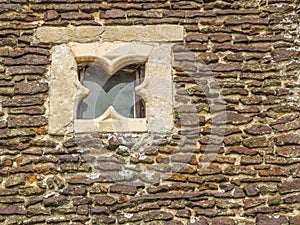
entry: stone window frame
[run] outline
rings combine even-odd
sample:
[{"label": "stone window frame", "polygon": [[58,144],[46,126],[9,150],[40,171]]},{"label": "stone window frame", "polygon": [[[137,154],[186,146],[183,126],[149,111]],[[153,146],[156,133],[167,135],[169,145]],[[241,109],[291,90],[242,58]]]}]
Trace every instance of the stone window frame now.
[{"label": "stone window frame", "polygon": [[[91,32],[91,38],[86,32],[81,39],[81,30],[91,30],[96,28],[70,27],[64,29],[60,28],[57,32],[61,38],[44,35],[57,28],[49,27],[40,27],[35,34],[36,41],[40,43],[51,43],[56,45],[51,48],[51,64],[49,72],[49,81],[50,85],[49,96],[49,133],[55,135],[65,135],[69,133],[104,132],[141,132],[162,133],[171,132],[174,127],[173,102],[174,104],[172,73],[172,48],[174,44],[169,42],[179,41],[183,41],[183,27],[172,25],[165,25],[161,26],[141,26],[119,27],[109,27],[105,28],[101,27],[101,31]],[[111,107],[102,115],[96,119],[86,120],[76,119],[77,107],[82,98],[88,94],[88,89],[82,86],[78,79],[77,63],[90,60],[98,60],[107,70],[111,74],[125,66],[134,63],[145,63],[145,79],[143,83],[136,87],[136,93],[145,101],[146,107],[146,118],[127,118],[120,115]],[[100,35],[101,40],[95,41],[96,35]],[[140,35],[131,33],[136,30]]]}]

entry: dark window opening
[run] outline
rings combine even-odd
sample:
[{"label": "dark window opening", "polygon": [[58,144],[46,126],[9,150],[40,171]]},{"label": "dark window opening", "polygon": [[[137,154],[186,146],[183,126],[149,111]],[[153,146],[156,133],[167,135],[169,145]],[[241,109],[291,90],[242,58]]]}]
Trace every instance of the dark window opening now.
[{"label": "dark window opening", "polygon": [[78,65],[78,78],[82,85],[89,89],[90,91],[89,95],[80,102],[78,107],[77,116],[78,119],[93,119],[98,117],[101,115],[111,106],[122,116],[130,118],[145,118],[145,105],[142,98],[135,94],[135,87],[141,84],[144,79],[144,65],[136,64],[132,64],[124,67],[112,75],[108,74],[101,64],[94,62],[86,62]]}]

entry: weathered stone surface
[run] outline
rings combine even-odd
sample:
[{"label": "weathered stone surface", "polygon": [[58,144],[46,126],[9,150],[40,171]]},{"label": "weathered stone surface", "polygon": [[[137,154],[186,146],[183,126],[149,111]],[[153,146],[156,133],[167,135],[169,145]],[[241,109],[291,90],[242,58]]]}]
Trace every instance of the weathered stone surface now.
[{"label": "weathered stone surface", "polygon": [[229,95],[241,95],[245,96],[248,95],[248,91],[242,88],[227,88],[229,89],[224,89],[223,88],[222,93],[224,96]]},{"label": "weathered stone surface", "polygon": [[9,116],[8,119],[8,127],[33,127],[42,126],[47,124],[47,121],[45,117],[41,116]]},{"label": "weathered stone surface", "polygon": [[289,196],[285,198],[284,197],[284,202],[290,204],[291,203],[295,203],[300,202],[300,194],[294,194],[290,196]]},{"label": "weathered stone surface", "polygon": [[292,145],[292,144],[296,145],[300,145],[300,135],[296,133],[292,133],[290,134],[286,134],[278,136],[276,136],[274,140],[275,140],[275,144],[280,146],[285,145]]},{"label": "weathered stone surface", "polygon": [[218,174],[222,173],[222,170],[218,165],[214,165],[213,164],[209,165],[210,166],[204,168],[200,168],[198,171],[198,173],[200,176],[209,175]]},{"label": "weathered stone surface", "polygon": [[185,40],[189,42],[190,41],[205,42],[207,42],[209,38],[209,36],[205,34],[191,34],[186,36]]},{"label": "weathered stone surface", "polygon": [[42,66],[30,66],[24,65],[26,66],[18,66],[8,67],[8,69],[7,70],[10,75],[17,75],[32,74],[41,75],[45,73],[46,71],[46,67]]},{"label": "weathered stone surface", "polygon": [[82,215],[88,215],[89,213],[89,207],[85,205],[79,205],[77,208],[77,214]]},{"label": "weathered stone surface", "polygon": [[55,148],[57,145],[58,144],[54,141],[47,139],[35,139],[37,140],[33,140],[31,143],[32,146],[40,147],[44,147]]},{"label": "weathered stone surface", "polygon": [[300,129],[300,120],[298,119],[290,123],[281,124],[273,125],[272,128],[277,132],[287,132],[292,130],[296,130]]},{"label": "weathered stone surface", "polygon": [[211,35],[210,36],[210,40],[214,42],[222,42],[231,41],[232,39],[232,35],[228,34],[213,34]]},{"label": "weathered stone surface", "polygon": [[4,96],[12,96],[14,93],[14,89],[9,87],[1,87],[0,90],[0,94]]},{"label": "weathered stone surface", "polygon": [[164,224],[167,225],[184,225],[184,223],[180,221],[176,220],[171,220],[173,221],[165,221]]},{"label": "weathered stone surface", "polygon": [[292,58],[297,58],[298,55],[299,57],[300,52],[296,50],[281,49],[277,49],[273,51],[272,52],[271,54],[272,56],[275,61],[290,60]]},{"label": "weathered stone surface", "polygon": [[109,215],[109,211],[107,207],[101,206],[96,206],[92,207],[90,211],[91,211],[92,214],[100,214]]},{"label": "weathered stone surface", "polygon": [[195,211],[196,215],[199,216],[203,216],[211,218],[215,216],[216,216],[217,212],[215,209],[199,209]]},{"label": "weathered stone surface", "polygon": [[[69,100],[75,101],[77,91],[77,87],[79,84],[77,78],[77,70],[76,72],[77,65],[73,54],[69,48],[65,46],[57,46],[53,51],[52,55],[51,74],[53,78],[50,83],[50,87],[49,94],[50,98],[49,119],[49,133],[57,135],[61,134],[63,135],[73,131],[73,127],[74,109],[73,105],[69,103]],[[62,80],[68,80],[68,85],[61,85]],[[61,67],[61,63],[63,61],[65,62],[64,67]],[[44,33],[45,37],[49,37],[48,33]],[[46,30],[42,32],[52,32]],[[56,103],[57,99],[60,99],[60,101]],[[61,37],[56,37],[60,40]],[[61,35],[67,35],[62,33]],[[60,113],[62,110],[64,113]],[[66,61],[65,59],[69,59]]]},{"label": "weathered stone surface", "polygon": [[[49,215],[51,214],[49,210],[47,210],[39,208],[34,207],[30,207],[27,211],[27,215],[31,216],[30,217],[34,216]],[[56,211],[63,212],[59,210],[58,210]]]},{"label": "weathered stone surface", "polygon": [[[82,197],[77,197],[72,199],[74,205],[78,206],[82,206],[91,204],[93,203],[93,199],[89,197],[84,197],[84,196]],[[83,211],[85,210],[83,209],[82,209]]]},{"label": "weathered stone surface", "polygon": [[241,158],[241,162],[240,160],[241,165],[246,165],[257,164],[261,164],[263,161],[263,157],[262,157],[258,155],[254,156],[242,156]]},{"label": "weathered stone surface", "polygon": [[100,176],[96,178],[92,179],[94,178],[89,178],[85,176],[74,176],[67,179],[67,181],[68,183],[73,184],[81,184],[88,185],[99,182],[102,182],[106,180],[104,177]]},{"label": "weathered stone surface", "polygon": [[3,100],[2,105],[2,106],[7,107],[11,107],[26,106],[41,105],[45,102],[39,97],[32,96],[28,96],[24,97],[14,97],[10,99],[7,99]]},{"label": "weathered stone surface", "polygon": [[237,62],[241,62],[243,61],[245,57],[240,53],[232,53],[227,55],[226,55],[225,59],[229,61]]},{"label": "weathered stone surface", "polygon": [[230,147],[225,153],[226,154],[240,154],[253,156],[257,154],[258,152],[256,150],[248,148],[241,146],[232,146],[234,147]]},{"label": "weathered stone surface", "polygon": [[46,207],[55,206],[60,206],[66,204],[68,201],[67,197],[61,195],[57,197],[56,196],[50,197],[43,200],[44,204]]},{"label": "weathered stone surface", "polygon": [[207,225],[209,224],[206,218],[194,218],[196,219],[192,219],[187,222],[187,225]]},{"label": "weathered stone surface", "polygon": [[274,168],[271,168],[267,170],[263,170],[259,171],[260,176],[280,176],[285,177],[290,175],[291,174],[290,169],[286,168],[276,167],[272,167]]},{"label": "weathered stone surface", "polygon": [[298,214],[297,216],[293,216],[289,218],[289,223],[295,225],[299,225],[300,223],[300,217]]},{"label": "weathered stone surface", "polygon": [[[61,18],[67,20],[80,20],[89,19],[93,19],[93,15],[87,14],[88,13],[78,12],[66,12],[61,14]],[[87,31],[89,31],[88,29]]]},{"label": "weathered stone surface", "polygon": [[59,161],[62,162],[78,162],[79,160],[79,156],[75,155],[63,155],[59,156]]},{"label": "weathered stone surface", "polygon": [[86,195],[86,188],[82,187],[74,186],[70,186],[65,188],[61,191],[60,192],[61,194],[66,195],[78,195],[82,196]]},{"label": "weathered stone surface", "polygon": [[227,113],[223,113],[215,117],[213,120],[215,124],[235,124],[233,125],[244,124],[250,122],[252,119],[253,118],[245,117],[237,113],[233,112],[225,112]]},{"label": "weathered stone surface", "polygon": [[[218,44],[214,46],[213,51],[213,52],[224,51],[231,50],[229,51],[238,52],[242,51],[249,52],[270,52],[271,50],[271,48],[270,47],[252,46],[246,45],[242,45],[236,46],[238,45],[224,44]],[[243,38],[244,39],[239,40],[239,42],[245,42],[248,40]],[[242,68],[240,67],[236,67],[236,69],[240,70]],[[247,68],[250,70],[254,69],[255,68],[249,69],[251,68]],[[246,70],[245,68],[244,70]]]},{"label": "weathered stone surface", "polygon": [[15,58],[16,58],[27,55],[28,54],[33,54],[45,56],[49,56],[49,51],[46,49],[41,48],[37,48],[25,47],[26,48],[22,48],[10,49],[9,54],[10,57]]},{"label": "weathered stone surface", "polygon": [[259,190],[258,190],[256,185],[254,184],[249,184],[245,186],[244,189],[246,193],[247,196],[255,196],[259,194]]},{"label": "weathered stone surface", "polygon": [[137,192],[137,190],[136,186],[125,185],[121,184],[113,184],[115,185],[111,185],[109,189],[111,193],[117,193],[133,195]]},{"label": "weathered stone surface", "polygon": [[249,148],[259,148],[268,147],[270,143],[265,137],[258,137],[256,138],[248,138],[243,141],[243,145]]},{"label": "weathered stone surface", "polygon": [[125,11],[118,9],[110,9],[112,10],[107,10],[105,14],[105,18],[124,18],[126,16]]},{"label": "weathered stone surface", "polygon": [[48,10],[47,12],[46,10],[45,16],[46,17],[44,17],[46,21],[48,21],[56,19],[60,16],[59,15],[55,10]]},{"label": "weathered stone surface", "polygon": [[203,119],[201,121],[201,117],[200,117],[197,115],[185,114],[181,113],[179,117],[180,123],[183,126],[191,126],[193,127],[201,125],[204,122]]},{"label": "weathered stone surface", "polygon": [[23,198],[13,197],[0,197],[0,203],[8,204],[17,203],[23,203],[25,202]]},{"label": "weathered stone surface", "polygon": [[153,212],[146,213],[143,215],[143,219],[145,222],[157,220],[169,220],[173,218],[174,217],[173,214],[163,211],[151,211]]},{"label": "weathered stone surface", "polygon": [[56,223],[60,223],[67,222],[70,220],[65,216],[54,216],[49,218],[48,219],[47,217],[46,222],[51,224]]},{"label": "weathered stone surface", "polygon": [[27,55],[22,57],[14,59],[10,58],[6,58],[3,62],[3,64],[8,66],[15,65],[44,65],[49,64],[50,61],[49,61],[47,57],[43,56]]},{"label": "weathered stone surface", "polygon": [[7,48],[0,48],[0,56],[8,56],[9,54],[9,49]]},{"label": "weathered stone surface", "polygon": [[189,218],[191,215],[191,211],[188,209],[179,209],[176,214],[177,217]]},{"label": "weathered stone surface", "polygon": [[170,189],[168,185],[163,185],[155,187],[150,187],[148,188],[148,192],[152,194],[160,192],[166,192],[170,190],[168,189]]},{"label": "weathered stone surface", "polygon": [[280,217],[274,216],[262,215],[258,215],[256,218],[256,224],[261,225],[267,225],[271,224],[276,225],[283,225],[288,223],[288,219],[284,216],[278,216]]},{"label": "weathered stone surface", "polygon": [[172,170],[178,172],[176,173],[191,174],[196,173],[197,170],[195,166],[183,164],[175,163],[173,163],[172,166]]},{"label": "weathered stone surface", "polygon": [[35,216],[37,217],[33,217],[29,219],[25,219],[23,220],[23,224],[29,225],[33,224],[44,223],[46,222],[45,216]]},{"label": "weathered stone surface", "polygon": [[252,135],[257,135],[270,134],[272,132],[272,128],[271,128],[267,125],[254,125],[250,127],[246,129],[245,128],[245,132]]},{"label": "weathered stone surface", "polygon": [[100,223],[107,224],[111,224],[115,223],[115,218],[107,216],[97,216],[92,219],[92,224],[102,224]]},{"label": "weathered stone surface", "polygon": [[43,175],[53,174],[57,174],[58,172],[58,170],[56,166],[51,163],[46,163],[39,165],[35,166],[34,171],[39,174],[45,174]]},{"label": "weathered stone surface", "polygon": [[214,65],[210,65],[210,68],[212,72],[227,72],[236,71],[240,71],[242,70],[241,65],[237,64],[218,64]]},{"label": "weathered stone surface", "polygon": [[46,109],[42,106],[34,106],[30,107],[30,106],[28,107],[24,107],[10,108],[9,110],[10,114],[22,114],[37,115],[41,115],[45,113]]},{"label": "weathered stone surface", "polygon": [[113,205],[117,201],[114,197],[110,196],[96,196],[95,199],[95,203],[98,205]]},{"label": "weathered stone surface", "polygon": [[223,173],[229,175],[245,174],[250,175],[255,175],[256,173],[256,171],[248,167],[248,168],[245,166],[229,166],[225,168]]},{"label": "weathered stone surface", "polygon": [[210,199],[208,200],[202,200],[195,202],[189,202],[187,205],[187,206],[192,207],[208,208],[214,208],[215,204],[216,204],[215,200]]},{"label": "weathered stone surface", "polygon": [[140,214],[130,214],[132,213],[128,214],[120,215],[116,218],[118,218],[118,222],[121,224],[128,223],[132,222],[131,223],[142,220],[142,215]]},{"label": "weathered stone surface", "polygon": [[0,191],[0,196],[8,196],[17,195],[18,191],[17,189],[13,189],[1,188]]},{"label": "weathered stone surface", "polygon": [[287,193],[300,191],[300,180],[298,179],[296,179],[292,181],[288,181],[284,182],[280,185],[279,186],[279,192],[283,194]]},{"label": "weathered stone surface", "polygon": [[0,215],[25,215],[26,213],[26,212],[22,207],[15,205],[8,205],[10,206],[1,207],[0,210]]},{"label": "weathered stone surface", "polygon": [[217,225],[234,225],[236,224],[234,220],[234,219],[223,217],[216,217],[218,218],[213,218],[212,220],[212,224]]},{"label": "weathered stone surface", "polygon": [[244,202],[244,208],[247,209],[261,205],[265,203],[265,200],[257,198],[258,199],[246,199],[242,202]]},{"label": "weathered stone surface", "polygon": [[179,199],[190,199],[190,198],[199,196],[199,194],[195,193],[197,194],[191,193],[191,195],[190,196],[187,192],[186,194],[182,193],[161,193],[157,194],[149,195],[140,196],[136,196],[131,198],[130,201],[134,203],[139,202],[143,202],[163,200],[166,199],[166,200]]},{"label": "weathered stone surface", "polygon": [[[66,28],[60,27],[49,27],[43,26],[45,27],[39,27],[36,31],[35,35],[36,39],[36,42],[47,43],[65,43],[74,41],[75,42],[85,42],[98,41],[100,36],[106,28],[99,26],[85,26],[77,27],[71,26]],[[65,17],[70,16],[65,14]],[[53,35],[48,35],[51,33]]]},{"label": "weathered stone surface", "polygon": [[175,41],[179,41],[183,40],[183,27],[176,25],[154,25],[156,26],[149,25],[144,26],[135,26],[125,27],[121,26],[117,27],[110,26],[105,28],[105,32],[100,37],[105,41],[163,41],[168,42]]},{"label": "weathered stone surface", "polygon": [[14,129],[4,128],[6,129],[0,129],[0,138],[13,138],[18,137],[35,136],[36,134],[36,133],[30,129],[26,128],[22,128]]},{"label": "weathered stone surface", "polygon": [[15,84],[15,93],[18,94],[33,94],[42,93],[48,91],[48,85],[47,83],[35,82],[31,82],[29,83],[19,83]]},{"label": "weathered stone surface", "polygon": [[[241,206],[241,204],[237,202],[235,202],[224,200],[220,200],[216,202],[216,204],[217,208],[222,209],[229,209],[240,208]],[[226,197],[226,196],[230,197],[232,196],[227,193],[226,195],[225,193],[222,195],[223,194],[217,195],[214,196],[222,197]],[[224,212],[226,214],[222,214],[225,216],[225,215],[229,216],[225,211],[221,210],[220,211],[220,212]],[[230,215],[230,210],[228,212]]]},{"label": "weathered stone surface", "polygon": [[300,117],[299,116],[298,114],[287,114],[289,115],[285,115],[281,116],[278,118],[272,121],[270,124],[272,126],[280,124],[287,124],[285,123],[291,122]]},{"label": "weathered stone surface", "polygon": [[13,187],[19,185],[24,185],[26,181],[26,176],[23,174],[17,174],[12,176],[11,176],[6,180],[5,185],[8,188]]},{"label": "weathered stone surface", "polygon": [[96,169],[102,171],[100,170],[105,171],[120,171],[122,170],[122,166],[117,163],[111,162],[103,162],[99,165],[98,165],[95,167]]},{"label": "weathered stone surface", "polygon": [[231,17],[233,18],[229,18],[224,21],[224,24],[227,25],[238,25],[246,23],[252,24],[256,24],[265,25],[269,24],[269,20],[268,19],[256,17],[252,18],[252,17],[239,18]]},{"label": "weathered stone surface", "polygon": [[191,154],[187,153],[185,154],[176,154],[172,155],[171,160],[175,162],[190,163],[188,164],[196,165],[198,164],[197,160],[196,155]]},{"label": "weathered stone surface", "polygon": [[254,217],[261,214],[272,214],[280,212],[285,213],[291,211],[291,210],[286,207],[282,206],[261,206],[263,207],[259,207],[252,209],[250,209],[245,212],[245,215],[249,216]]},{"label": "weathered stone surface", "polygon": [[297,158],[293,158],[289,159],[290,158],[285,158],[277,156],[278,157],[270,156],[266,156],[265,159],[266,163],[271,164],[284,165],[288,165],[292,164],[297,163],[298,159]]},{"label": "weathered stone surface", "polygon": [[300,155],[300,146],[286,146],[282,147],[277,147],[276,152],[279,156],[288,157],[299,157]]}]

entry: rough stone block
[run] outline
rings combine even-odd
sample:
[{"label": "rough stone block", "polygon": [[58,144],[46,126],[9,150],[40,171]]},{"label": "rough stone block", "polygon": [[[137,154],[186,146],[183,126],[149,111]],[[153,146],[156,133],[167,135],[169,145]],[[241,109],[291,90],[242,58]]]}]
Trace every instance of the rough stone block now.
[{"label": "rough stone block", "polygon": [[39,27],[36,31],[35,35],[36,39],[36,42],[47,43],[52,43],[59,44],[57,43],[76,42],[85,42],[98,41],[100,36],[106,28],[99,26],[86,26],[74,27],[72,26],[64,28],[65,27],[48,27],[44,26],[46,27]]},{"label": "rough stone block", "polygon": [[126,41],[124,42],[133,41],[158,41],[163,42],[182,41],[184,36],[184,30],[182,26],[174,25],[147,25],[145,26],[130,26],[126,27],[122,26],[113,26],[115,27],[110,26],[105,28],[105,31],[101,37],[103,41]]}]

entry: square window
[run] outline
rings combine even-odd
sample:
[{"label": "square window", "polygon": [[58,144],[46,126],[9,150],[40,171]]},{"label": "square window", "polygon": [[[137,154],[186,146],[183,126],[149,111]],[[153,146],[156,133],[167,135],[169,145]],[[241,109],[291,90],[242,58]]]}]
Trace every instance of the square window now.
[{"label": "square window", "polygon": [[63,134],[72,132],[81,133],[94,131],[101,132],[136,132],[167,133],[173,130],[173,93],[172,70],[172,44],[148,43],[104,43],[94,42],[85,44],[77,43],[64,44],[53,47],[52,52],[52,61],[50,73],[50,106],[49,131],[53,134]]}]

